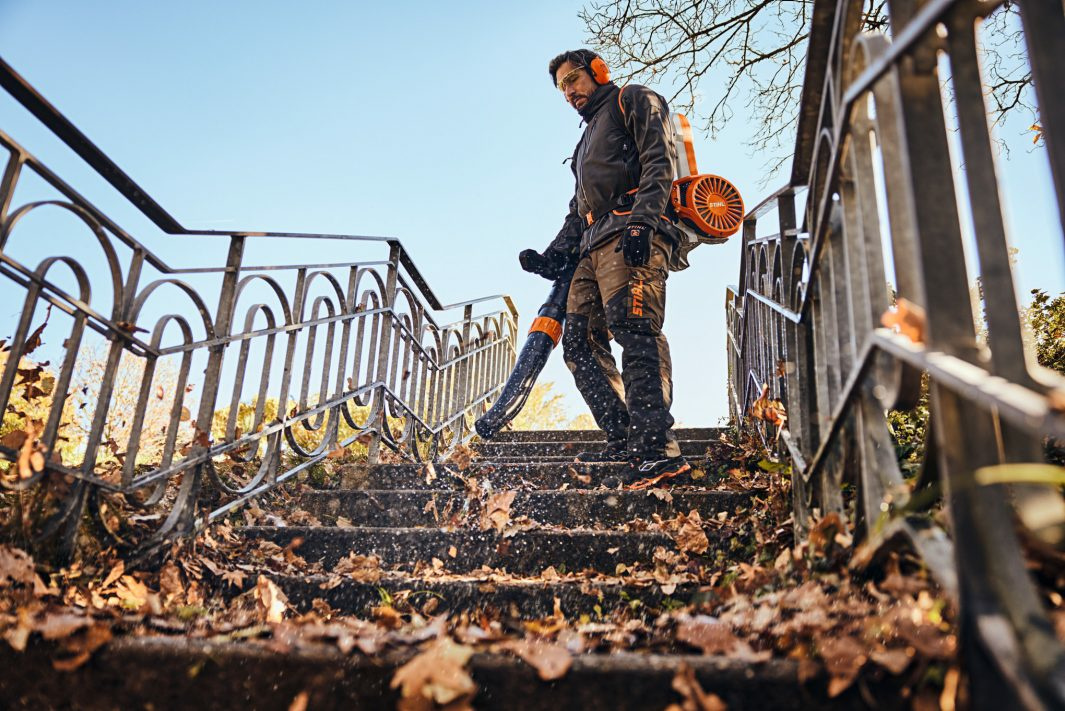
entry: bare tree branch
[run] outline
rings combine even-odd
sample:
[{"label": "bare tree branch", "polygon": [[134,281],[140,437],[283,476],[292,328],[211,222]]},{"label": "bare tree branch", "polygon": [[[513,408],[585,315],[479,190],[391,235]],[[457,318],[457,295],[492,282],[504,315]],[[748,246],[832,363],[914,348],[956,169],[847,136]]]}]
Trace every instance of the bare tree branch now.
[{"label": "bare tree branch", "polygon": [[[804,75],[813,0],[591,0],[578,15],[585,24],[591,46],[614,68],[618,80],[653,82],[669,99],[672,106],[700,123],[703,130],[713,137],[733,119],[736,102],[743,102],[752,121],[747,146],[766,157],[769,174],[786,164],[790,157]],[[983,64],[991,117],[997,124],[1013,111],[1029,112],[1037,122],[1030,75],[1015,3],[1010,0],[986,20],[981,32]],[[887,32],[889,28],[886,0],[863,0],[863,24],[866,31]]]}]

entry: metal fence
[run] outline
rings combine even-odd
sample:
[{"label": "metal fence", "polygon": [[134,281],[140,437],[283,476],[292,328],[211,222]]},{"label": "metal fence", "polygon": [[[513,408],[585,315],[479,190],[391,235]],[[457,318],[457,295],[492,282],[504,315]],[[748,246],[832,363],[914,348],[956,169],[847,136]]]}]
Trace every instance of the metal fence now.
[{"label": "metal fence", "polygon": [[[383,446],[409,459],[432,460],[470,437],[474,419],[485,411],[514,365],[517,312],[508,296],[491,296],[448,305],[440,304],[398,239],[356,236],[186,230],[6,64],[0,61],[0,84],[159,229],[198,245],[192,235],[229,241],[224,265],[178,269],[167,264],[1,131],[6,166],[0,186],[0,273],[5,302],[23,304],[0,350],[0,409],[5,413],[0,484],[9,492],[24,492],[5,506],[21,516],[28,505],[25,496],[48,489],[59,496],[41,529],[28,532],[70,554],[87,504],[110,539],[143,548],[187,533],[349,448],[365,447],[369,461],[377,461]],[[295,240],[301,254],[328,254],[336,262],[257,266],[244,256],[253,243],[269,240]],[[43,247],[30,222],[58,213],[67,216],[61,231],[47,233],[44,259],[21,260]],[[375,261],[335,259],[360,247],[382,253]],[[70,256],[86,243],[96,252],[89,263]],[[84,363],[91,339],[99,343],[97,363]],[[41,335],[53,345],[42,364]],[[20,202],[22,194],[50,193],[48,197]],[[437,313],[454,313],[454,320],[444,323]]]},{"label": "metal fence", "polygon": [[[961,650],[977,708],[1065,708],[1065,656],[1039,588],[1026,567],[1026,552],[1062,546],[1063,506],[1060,487],[989,483],[1024,477],[1025,467],[990,469],[1007,463],[1042,463],[1045,437],[1065,438],[1064,379],[1026,360],[977,51],[978,24],[1001,3],[960,0],[890,1],[890,37],[862,32],[862,3],[816,0],[791,182],[745,217],[739,284],[727,292],[731,411],[738,422],[746,418],[792,462],[794,518],[800,532],[816,517],[836,512],[853,522],[865,562],[901,543],[917,551],[959,610]],[[1065,18],[1060,0],[1022,0],[1019,4],[1059,213],[1065,225],[1065,99],[1059,76],[1065,65]],[[926,396],[929,414],[920,471],[903,474],[887,419],[888,410],[911,410]],[[968,194],[987,334],[973,313],[956,189]],[[965,182],[955,185],[941,83],[950,80]],[[766,418],[778,399],[787,411]],[[757,230],[775,214],[769,236]],[[894,294],[888,287],[889,267],[894,266]],[[801,215],[797,213],[797,197],[806,197]]]}]

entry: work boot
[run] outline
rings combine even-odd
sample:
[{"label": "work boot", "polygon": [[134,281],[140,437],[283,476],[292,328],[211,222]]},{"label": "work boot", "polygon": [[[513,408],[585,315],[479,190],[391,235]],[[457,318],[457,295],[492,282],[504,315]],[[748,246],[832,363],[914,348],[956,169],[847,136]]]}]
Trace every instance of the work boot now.
[{"label": "work boot", "polygon": [[683,456],[667,457],[660,455],[642,456],[631,457],[628,467],[617,475],[609,476],[603,479],[603,486],[612,489],[620,488],[636,491],[680,483],[679,477],[691,471],[691,466]]},{"label": "work boot", "polygon": [[628,461],[629,454],[627,451],[625,441],[610,441],[602,450],[581,452],[576,456],[574,461],[580,463],[609,463],[624,462]]}]

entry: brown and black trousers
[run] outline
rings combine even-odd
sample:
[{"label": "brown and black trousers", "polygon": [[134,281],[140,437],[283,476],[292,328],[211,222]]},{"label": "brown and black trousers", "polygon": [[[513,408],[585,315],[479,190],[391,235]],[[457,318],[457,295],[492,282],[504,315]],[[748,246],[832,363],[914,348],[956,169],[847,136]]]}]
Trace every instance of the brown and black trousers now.
[{"label": "brown and black trousers", "polygon": [[[671,429],[674,421],[669,411],[672,398],[671,360],[667,340],[662,330],[665,312],[665,290],[671,244],[656,234],[648,264],[642,267],[627,267],[621,252],[615,251],[619,237],[595,247],[579,261],[571,281],[563,340],[564,359],[574,375],[576,384],[598,425],[605,431],[610,442],[625,445],[630,452],[644,456],[677,456],[681,452]],[[622,347],[620,374],[610,348],[611,337]]]}]

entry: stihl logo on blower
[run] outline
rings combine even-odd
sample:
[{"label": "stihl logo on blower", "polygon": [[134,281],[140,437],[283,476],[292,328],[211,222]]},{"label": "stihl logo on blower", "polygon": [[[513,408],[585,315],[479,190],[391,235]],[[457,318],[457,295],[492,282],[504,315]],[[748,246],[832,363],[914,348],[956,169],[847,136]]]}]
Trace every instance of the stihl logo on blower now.
[{"label": "stihl logo on blower", "polygon": [[720,176],[709,174],[699,174],[694,151],[691,125],[683,114],[672,114],[674,137],[678,159],[677,179],[673,182],[670,196],[676,224],[686,234],[692,247],[699,243],[721,243],[738,231],[742,223],[744,208],[742,198],[734,185]]}]

